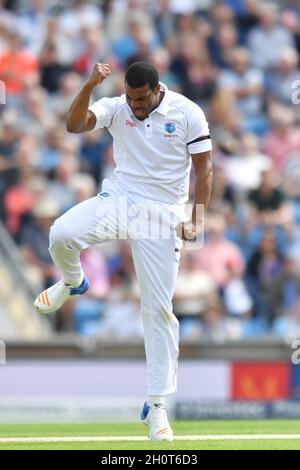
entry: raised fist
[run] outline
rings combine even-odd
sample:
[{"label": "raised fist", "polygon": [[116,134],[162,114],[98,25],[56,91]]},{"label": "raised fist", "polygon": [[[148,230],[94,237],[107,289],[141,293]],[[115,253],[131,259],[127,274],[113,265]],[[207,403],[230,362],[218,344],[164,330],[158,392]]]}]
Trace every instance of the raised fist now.
[{"label": "raised fist", "polygon": [[97,63],[94,67],[92,72],[88,80],[89,83],[94,87],[103,82],[107,77],[110,73],[110,69],[108,64]]}]

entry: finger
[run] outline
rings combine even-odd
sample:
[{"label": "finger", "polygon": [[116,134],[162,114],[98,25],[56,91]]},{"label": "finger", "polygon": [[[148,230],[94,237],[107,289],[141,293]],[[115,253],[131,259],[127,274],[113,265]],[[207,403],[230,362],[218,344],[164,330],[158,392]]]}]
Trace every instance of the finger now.
[{"label": "finger", "polygon": [[182,224],[178,224],[175,229],[176,231],[177,237],[178,235],[181,239],[183,236],[183,226]]},{"label": "finger", "polygon": [[97,71],[100,73],[104,73],[108,72],[108,69],[106,67],[102,67],[102,65],[98,65],[96,68],[96,72]]},{"label": "finger", "polygon": [[195,242],[196,240],[196,236],[192,237],[184,237],[183,240],[189,242]]},{"label": "finger", "polygon": [[98,68],[104,70],[109,70],[110,68],[108,64],[97,64]]},{"label": "finger", "polygon": [[186,241],[194,241],[196,238],[196,234],[194,230],[190,229],[186,229],[184,232],[184,236]]}]

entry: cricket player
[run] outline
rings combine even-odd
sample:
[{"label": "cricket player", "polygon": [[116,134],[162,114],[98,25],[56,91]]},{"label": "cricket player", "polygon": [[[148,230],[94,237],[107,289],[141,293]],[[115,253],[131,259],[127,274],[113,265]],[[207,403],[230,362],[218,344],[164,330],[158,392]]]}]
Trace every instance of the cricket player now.
[{"label": "cricket player", "polygon": [[[211,141],[207,122],[203,112],[197,105],[182,95],[168,90],[165,84],[160,82],[157,70],[148,62],[138,62],[129,66],[125,73],[125,95],[111,98],[102,98],[90,106],[90,98],[94,88],[102,83],[110,74],[109,64],[96,63],[90,76],[71,105],[67,119],[67,131],[74,133],[82,133],[106,127],[113,137],[115,168],[113,177],[103,181],[101,193],[75,206],[55,221],[50,231],[50,252],[55,264],[62,274],[62,280],[41,293],[34,302],[35,309],[41,313],[51,313],[58,309],[70,296],[83,294],[88,290],[89,284],[80,264],[80,252],[92,245],[126,236],[130,241],[140,294],[143,321],[147,367],[147,398],[142,411],[142,420],[148,427],[150,439],[172,441],[173,433],[165,410],[165,396],[176,392],[177,368],[179,348],[179,324],[172,310],[172,301],[183,240],[193,240],[202,230],[203,218],[197,206],[207,207],[210,198],[212,183]],[[188,199],[191,162],[196,174],[192,215],[189,219],[183,208]],[[160,236],[160,229],[168,227],[169,236]],[[156,236],[149,232],[149,218],[151,224]]]}]

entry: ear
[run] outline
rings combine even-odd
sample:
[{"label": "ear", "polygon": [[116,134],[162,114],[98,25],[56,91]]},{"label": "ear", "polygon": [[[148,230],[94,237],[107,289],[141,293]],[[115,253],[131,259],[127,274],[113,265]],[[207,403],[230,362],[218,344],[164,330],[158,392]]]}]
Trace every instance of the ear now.
[{"label": "ear", "polygon": [[158,84],[154,89],[153,91],[155,92],[153,93],[157,95],[160,91],[160,85],[158,82]]}]

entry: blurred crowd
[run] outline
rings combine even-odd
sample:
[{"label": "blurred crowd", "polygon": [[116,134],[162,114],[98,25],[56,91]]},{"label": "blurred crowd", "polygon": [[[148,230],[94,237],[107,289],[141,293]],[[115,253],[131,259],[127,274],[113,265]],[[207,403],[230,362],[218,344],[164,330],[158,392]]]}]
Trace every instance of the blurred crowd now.
[{"label": "blurred crowd", "polygon": [[[124,93],[124,68],[138,60],[148,60],[158,68],[161,80],[172,90],[182,93],[202,107],[209,121],[214,149],[214,184],[212,198],[205,222],[205,244],[203,249],[183,252],[174,300],[174,310],[180,321],[182,340],[211,339],[215,341],[273,335],[290,338],[300,334],[300,70],[300,1],[266,2],[255,0],[104,0],[92,1],[0,0],[0,77],[6,88],[6,103],[0,105],[0,216],[30,266],[28,275],[47,287],[59,278],[48,253],[48,232],[55,218],[74,205],[100,192],[102,178],[110,175],[114,168],[112,142],[108,132],[101,130],[83,135],[67,134],[65,124],[68,108],[96,62],[109,62],[112,72],[109,78],[95,90],[92,100]],[[82,253],[82,264],[92,286],[87,295],[68,302],[55,318],[55,328],[59,331],[75,331],[83,335],[95,335],[135,340],[142,335],[137,288],[129,245],[125,240],[96,247]],[[191,200],[193,196],[193,173],[191,179]]]}]

